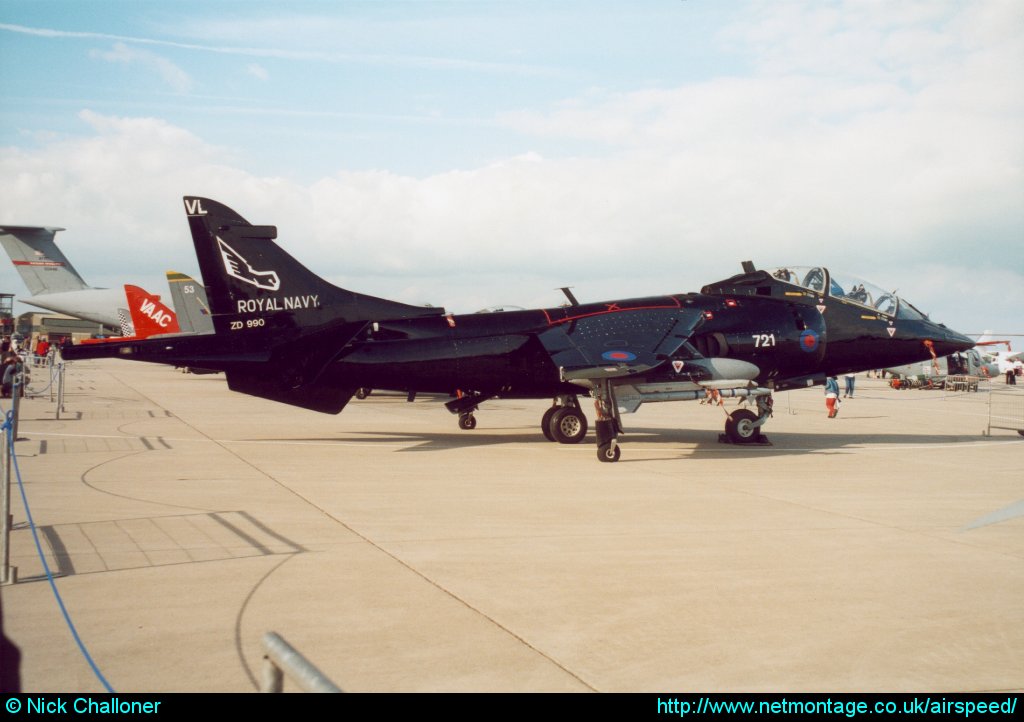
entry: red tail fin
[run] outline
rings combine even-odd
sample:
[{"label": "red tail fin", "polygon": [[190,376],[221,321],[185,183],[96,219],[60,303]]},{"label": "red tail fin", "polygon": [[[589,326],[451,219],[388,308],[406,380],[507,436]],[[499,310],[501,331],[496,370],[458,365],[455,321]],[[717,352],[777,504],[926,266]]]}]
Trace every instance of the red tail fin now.
[{"label": "red tail fin", "polygon": [[99,339],[85,339],[79,342],[83,344],[98,344],[110,342],[122,342],[126,340],[140,340],[156,334],[180,333],[180,329],[174,312],[162,303],[158,295],[152,294],[137,286],[125,284],[124,288],[134,331],[134,335]]},{"label": "red tail fin", "polygon": [[124,288],[135,332],[135,337],[141,339],[156,334],[179,333],[180,329],[174,312],[160,301],[160,296],[152,294],[137,286],[125,284]]}]

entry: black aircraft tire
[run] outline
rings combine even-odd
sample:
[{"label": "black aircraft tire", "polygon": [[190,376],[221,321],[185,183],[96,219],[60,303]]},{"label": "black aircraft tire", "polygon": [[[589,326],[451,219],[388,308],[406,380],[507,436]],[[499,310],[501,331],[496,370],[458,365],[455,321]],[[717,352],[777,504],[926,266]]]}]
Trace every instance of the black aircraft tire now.
[{"label": "black aircraft tire", "polygon": [[753,424],[758,420],[758,416],[750,410],[744,409],[738,409],[731,414],[726,423],[726,433],[731,441],[736,444],[755,443],[761,434],[760,427],[754,427]]},{"label": "black aircraft tire", "polygon": [[460,429],[467,430],[473,430],[476,426],[476,418],[471,414],[465,414],[459,416],[458,424]]},{"label": "black aircraft tire", "polygon": [[554,440],[563,444],[571,444],[578,443],[585,438],[588,427],[586,416],[578,409],[573,407],[560,407],[550,417],[548,428]]},{"label": "black aircraft tire", "polygon": [[620,458],[621,454],[621,448],[617,445],[613,446],[610,442],[598,446],[597,455],[599,461],[611,463],[617,462]]},{"label": "black aircraft tire", "polygon": [[373,390],[363,387],[357,389],[355,394],[356,398],[361,400],[367,398]]},{"label": "black aircraft tire", "polygon": [[552,442],[557,441],[551,431],[550,424],[552,416],[561,408],[554,406],[545,411],[542,417],[541,426],[542,433],[546,439]]}]

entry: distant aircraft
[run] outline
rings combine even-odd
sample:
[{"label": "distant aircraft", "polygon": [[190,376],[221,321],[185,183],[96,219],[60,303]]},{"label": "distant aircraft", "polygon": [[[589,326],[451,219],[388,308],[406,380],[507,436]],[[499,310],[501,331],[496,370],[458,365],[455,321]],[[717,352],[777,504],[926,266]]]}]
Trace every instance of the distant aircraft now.
[{"label": "distant aircraft", "polygon": [[[204,287],[188,275],[169,270],[166,275],[175,309],[177,309],[179,325],[183,334],[214,334],[214,326]],[[185,373],[200,374],[220,373],[218,370],[188,366],[180,367]]]},{"label": "distant aircraft", "polygon": [[[1005,374],[1008,370],[1013,369],[1018,362],[1024,361],[1024,352],[1013,352],[1010,340],[993,340],[991,331],[985,331],[978,340],[976,347],[986,361],[997,365],[998,373]],[[992,350],[987,350],[991,347],[1001,345],[1006,347],[1006,351]]]},{"label": "distant aircraft", "polygon": [[182,333],[196,333],[205,334],[214,332],[214,326],[204,286],[187,275],[173,271],[168,271],[166,275],[171,294],[172,303],[177,313],[177,319]]},{"label": "distant aircraft", "polygon": [[160,296],[150,293],[135,285],[124,285],[124,291],[134,330],[132,334],[116,337],[89,339],[84,340],[80,343],[89,344],[110,343],[144,339],[158,335],[179,333],[180,329],[174,312],[160,301]]},{"label": "distant aircraft", "polygon": [[[213,333],[213,326],[206,300],[205,289],[186,274],[169,271],[167,276],[172,295],[176,301],[176,306],[182,310],[180,316],[160,302],[160,297],[134,285],[125,285],[124,289],[135,332],[130,335],[97,339],[89,339],[79,342],[85,344],[113,343],[162,336],[201,333]],[[201,374],[220,373],[215,370],[191,367],[183,367],[185,373]]]},{"label": "distant aircraft", "polygon": [[905,377],[922,377],[932,382],[940,382],[945,380],[947,376],[975,376],[981,378],[992,378],[999,374],[998,364],[984,358],[976,347],[944,356],[926,360],[919,363],[909,364],[893,367],[887,367],[885,370],[894,376]]},{"label": "distant aircraft", "polygon": [[32,295],[28,298],[18,300],[37,307],[87,320],[113,328],[121,328],[123,335],[130,335],[132,330],[123,289],[90,288],[55,244],[55,234],[66,229],[55,227],[21,226],[0,226],[0,243],[5,249]]},{"label": "distant aircraft", "polygon": [[340,413],[359,387],[455,395],[446,405],[464,430],[475,428],[478,406],[490,398],[554,398],[540,423],[545,437],[563,443],[576,443],[585,437],[588,424],[577,397],[584,392],[595,398],[598,459],[609,463],[620,459],[621,415],[634,412],[644,403],[699,399],[712,395],[753,400],[757,412],[741,407],[727,415],[725,432],[733,443],[757,442],[772,411],[773,392],[822,384],[827,376],[916,362],[969,349],[975,342],[933,321],[893,293],[822,267],[757,270],[747,261],[743,273],[704,287],[701,292],[573,305],[546,309],[455,315],[440,308],[409,305],[335,287],[314,274],[277,246],[275,226],[253,226],[232,209],[207,198],[186,196],[184,206],[213,315],[215,333],[64,348],[66,359],[109,357],[224,370],[231,390],[326,413]]}]

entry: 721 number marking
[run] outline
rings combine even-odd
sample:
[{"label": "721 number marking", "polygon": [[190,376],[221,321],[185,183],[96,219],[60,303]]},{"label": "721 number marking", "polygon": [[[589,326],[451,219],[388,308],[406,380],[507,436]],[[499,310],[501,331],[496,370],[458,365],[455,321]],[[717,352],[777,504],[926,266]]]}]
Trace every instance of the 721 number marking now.
[{"label": "721 number marking", "polygon": [[752,337],[754,341],[755,348],[768,347],[772,347],[776,346],[776,339],[775,334],[753,334]]}]

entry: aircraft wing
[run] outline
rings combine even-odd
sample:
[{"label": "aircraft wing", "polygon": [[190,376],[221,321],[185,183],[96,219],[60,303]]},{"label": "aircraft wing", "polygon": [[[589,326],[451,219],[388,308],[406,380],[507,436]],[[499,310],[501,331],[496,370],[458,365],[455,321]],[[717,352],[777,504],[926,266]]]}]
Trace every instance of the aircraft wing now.
[{"label": "aircraft wing", "polygon": [[593,380],[629,376],[644,373],[662,364],[684,344],[705,319],[701,310],[673,307],[657,308],[611,309],[606,313],[570,317],[553,321],[550,328],[539,335],[539,339],[566,380]]}]

